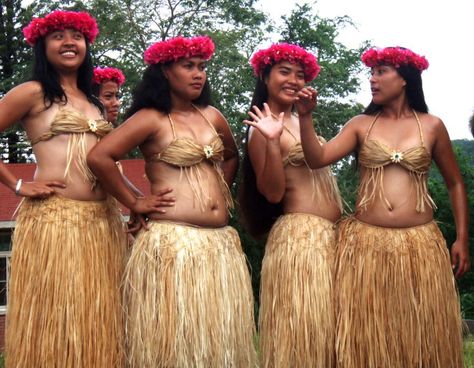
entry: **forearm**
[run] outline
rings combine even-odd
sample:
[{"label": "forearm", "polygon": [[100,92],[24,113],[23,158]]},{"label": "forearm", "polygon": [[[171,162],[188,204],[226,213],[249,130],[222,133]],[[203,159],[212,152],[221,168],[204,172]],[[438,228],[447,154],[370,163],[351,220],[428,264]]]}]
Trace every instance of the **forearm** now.
[{"label": "forearm", "polygon": [[116,164],[115,160],[111,157],[103,157],[98,158],[94,155],[89,155],[87,160],[90,168],[96,176],[104,189],[125,206],[131,209],[136,202],[136,196],[126,183]]},{"label": "forearm", "polygon": [[311,114],[307,114],[299,117],[300,127],[301,142],[306,162],[311,169],[315,169],[320,168],[327,165],[322,163],[321,159],[323,154],[323,149],[315,133]]},{"label": "forearm", "polygon": [[222,164],[222,168],[225,181],[230,189],[235,179],[235,175],[237,171],[239,161],[237,155],[231,157],[224,160]]},{"label": "forearm", "polygon": [[461,241],[467,244],[469,235],[469,216],[468,211],[467,198],[465,189],[464,185],[462,181],[461,181],[448,188],[450,198],[452,205],[453,212],[456,228],[457,240]]},{"label": "forearm", "polygon": [[285,174],[281,155],[279,139],[271,141],[268,141],[266,146],[264,167],[261,172],[257,174],[257,187],[260,193],[265,196],[268,201],[272,203],[279,203],[282,199],[285,193],[286,185]]}]

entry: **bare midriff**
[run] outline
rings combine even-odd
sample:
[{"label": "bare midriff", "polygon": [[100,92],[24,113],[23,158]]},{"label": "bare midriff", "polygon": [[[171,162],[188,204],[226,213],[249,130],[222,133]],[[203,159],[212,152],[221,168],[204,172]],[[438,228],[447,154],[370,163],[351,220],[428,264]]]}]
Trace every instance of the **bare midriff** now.
[{"label": "bare midriff", "polygon": [[[221,188],[217,173],[212,164],[204,161],[199,164],[200,174],[204,181],[190,184],[183,169],[163,162],[146,162],[145,170],[148,178],[150,181],[152,194],[156,194],[161,190],[165,188],[171,188],[173,191],[169,194],[175,197],[175,203],[173,207],[166,208],[166,213],[162,214],[154,213],[149,214],[149,217],[154,220],[161,220],[182,223],[196,226],[216,228],[227,225],[229,214]],[[202,195],[202,202],[198,199],[194,190],[193,185],[195,190]]]}]

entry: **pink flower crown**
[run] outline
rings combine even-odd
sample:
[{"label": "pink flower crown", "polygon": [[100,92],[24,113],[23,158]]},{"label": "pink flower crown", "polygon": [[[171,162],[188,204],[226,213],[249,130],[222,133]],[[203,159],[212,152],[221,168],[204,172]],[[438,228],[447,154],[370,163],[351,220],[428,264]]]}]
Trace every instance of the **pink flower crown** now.
[{"label": "pink flower crown", "polygon": [[362,54],[361,59],[364,64],[369,67],[386,64],[387,65],[391,65],[397,68],[403,65],[410,65],[421,72],[428,68],[429,64],[426,58],[417,54],[410,50],[402,47],[398,47],[374,48],[367,50]]},{"label": "pink flower crown", "polygon": [[278,44],[274,44],[267,49],[259,50],[251,57],[250,62],[256,76],[260,76],[267,65],[272,65],[281,61],[287,61],[293,64],[298,63],[302,65],[304,72],[306,82],[309,82],[316,78],[320,71],[320,67],[315,56],[304,49],[296,45],[285,43],[280,43]]},{"label": "pink flower crown", "polygon": [[155,43],[148,47],[144,53],[144,60],[147,65],[170,62],[174,62],[182,58],[201,57],[206,60],[210,59],[214,52],[215,48],[214,44],[211,38],[207,36],[199,36],[191,38],[186,38],[180,36],[164,41],[160,41]]},{"label": "pink flower crown", "polygon": [[58,30],[62,30],[70,28],[80,31],[88,40],[92,44],[99,33],[97,24],[94,18],[89,13],[85,12],[55,10],[47,15],[43,18],[35,18],[22,30],[27,43],[33,46],[39,38],[43,37],[52,32]]},{"label": "pink flower crown", "polygon": [[99,85],[103,83],[108,81],[112,81],[116,83],[120,86],[125,82],[125,77],[120,69],[115,68],[111,67],[105,67],[103,68],[99,67],[95,67],[93,75],[93,82]]}]

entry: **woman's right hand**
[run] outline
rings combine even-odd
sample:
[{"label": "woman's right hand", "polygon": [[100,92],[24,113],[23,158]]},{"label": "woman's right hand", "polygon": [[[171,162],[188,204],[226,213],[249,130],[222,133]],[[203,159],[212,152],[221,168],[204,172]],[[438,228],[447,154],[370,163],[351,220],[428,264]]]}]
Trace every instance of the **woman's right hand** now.
[{"label": "woman's right hand", "polygon": [[59,181],[33,181],[31,182],[22,182],[17,194],[17,195],[27,197],[39,199],[44,199],[56,193],[55,188],[59,188],[63,189],[66,188],[66,183]]},{"label": "woman's right hand", "polygon": [[257,106],[253,106],[254,113],[251,111],[248,113],[252,120],[244,120],[243,123],[247,125],[251,126],[255,128],[268,140],[272,140],[279,139],[283,131],[283,122],[284,112],[280,113],[278,117],[273,115],[267,103],[264,103],[264,109],[262,112]]}]

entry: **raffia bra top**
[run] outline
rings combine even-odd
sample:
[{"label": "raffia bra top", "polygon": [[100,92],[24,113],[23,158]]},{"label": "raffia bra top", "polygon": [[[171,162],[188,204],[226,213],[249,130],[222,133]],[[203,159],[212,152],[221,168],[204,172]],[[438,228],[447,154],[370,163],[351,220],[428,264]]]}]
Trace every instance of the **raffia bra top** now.
[{"label": "raffia bra top", "polygon": [[95,186],[97,180],[87,165],[86,159],[87,155],[87,151],[86,134],[91,133],[97,136],[99,139],[113,130],[113,125],[105,120],[101,119],[94,120],[88,118],[80,112],[75,109],[60,107],[55,116],[48,131],[30,141],[32,146],[42,141],[46,141],[56,136],[63,134],[69,134],[67,153],[67,162],[64,174],[65,179],[69,177],[70,169],[73,163],[74,163],[82,174]]},{"label": "raffia bra top", "polygon": [[360,180],[359,191],[360,198],[357,205],[358,208],[364,211],[375,199],[377,195],[389,210],[393,209],[391,205],[385,196],[383,183],[384,171],[385,166],[393,164],[399,165],[408,171],[412,180],[416,193],[416,211],[420,213],[425,211],[425,203],[431,208],[436,210],[436,205],[428,192],[427,185],[427,176],[431,163],[431,156],[424,145],[424,140],[420,121],[415,111],[413,110],[414,115],[416,119],[420,136],[420,145],[401,151],[397,149],[393,149],[378,141],[373,139],[369,139],[369,135],[379,115],[378,113],[367,131],[364,142],[359,153],[359,164],[366,169]]},{"label": "raffia bra top", "polygon": [[179,168],[185,175],[196,199],[201,207],[202,212],[206,207],[206,203],[209,198],[206,193],[207,187],[203,173],[201,163],[206,162],[211,163],[216,172],[221,190],[224,196],[226,205],[228,209],[233,208],[233,203],[230,191],[226,182],[225,182],[221,164],[224,159],[224,147],[223,143],[214,127],[204,114],[195,106],[193,106],[208,124],[214,134],[214,136],[207,145],[203,145],[190,138],[184,137],[177,137],[174,123],[169,113],[168,116],[173,135],[173,139],[161,152],[154,154],[146,158],[146,162],[164,162],[168,164]]},{"label": "raffia bra top", "polygon": [[[343,211],[342,201],[335,177],[334,176],[331,171],[330,166],[314,170],[310,169],[305,160],[303,149],[301,143],[289,129],[284,125],[284,129],[292,136],[295,141],[294,145],[290,147],[288,154],[283,160],[283,165],[285,166],[290,165],[295,167],[299,167],[305,165],[311,173],[311,179],[313,191],[312,199],[324,199],[329,202],[336,202],[341,212]],[[323,143],[325,142],[323,137],[318,136],[319,141]]]}]

